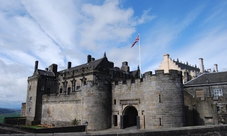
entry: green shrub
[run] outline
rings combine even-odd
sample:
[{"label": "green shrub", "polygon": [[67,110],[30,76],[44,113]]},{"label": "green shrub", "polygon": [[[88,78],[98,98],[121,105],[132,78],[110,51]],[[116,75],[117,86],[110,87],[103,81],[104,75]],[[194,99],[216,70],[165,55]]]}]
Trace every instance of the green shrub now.
[{"label": "green shrub", "polygon": [[78,122],[76,118],[72,121],[72,125],[78,125]]}]

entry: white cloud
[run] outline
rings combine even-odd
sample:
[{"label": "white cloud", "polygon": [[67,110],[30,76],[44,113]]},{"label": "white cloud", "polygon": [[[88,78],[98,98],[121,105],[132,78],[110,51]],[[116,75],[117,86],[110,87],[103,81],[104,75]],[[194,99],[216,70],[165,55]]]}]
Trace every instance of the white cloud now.
[{"label": "white cloud", "polygon": [[52,39],[60,46],[63,48],[72,48],[75,41],[74,39],[76,35],[76,29],[74,24],[76,23],[77,12],[76,8],[71,0],[65,1],[60,1],[52,0],[48,1],[44,0],[41,0],[37,1],[23,1],[23,4],[26,9],[31,17],[40,27],[43,31],[45,33]]},{"label": "white cloud", "polygon": [[[117,66],[121,66],[122,59],[128,61],[137,67],[134,61],[136,49],[130,50],[130,45],[127,47],[122,46],[122,43],[127,43],[132,34],[136,31],[136,27],[137,25],[151,21],[155,17],[148,14],[150,10],[145,10],[142,16],[134,17],[134,10],[130,8],[125,9],[120,6],[120,1],[114,1],[106,0],[100,5],[89,3],[85,1],[77,1],[69,0],[65,1],[57,0],[30,0],[32,1],[22,0],[20,1],[14,0],[8,1],[1,1],[0,10],[0,64],[1,68],[0,73],[1,75],[0,90],[1,100],[0,98],[1,107],[5,105],[13,107],[13,105],[20,106],[20,103],[25,101],[25,98],[27,86],[27,77],[32,75],[35,60],[39,60],[39,68],[43,69],[54,63],[58,64],[59,70],[66,68],[67,62],[65,61],[71,61],[73,65],[78,65],[86,62],[86,58],[87,54],[97,57],[101,55],[106,51],[110,57],[110,60],[116,62]],[[121,51],[121,59],[116,57],[119,53]],[[126,54],[123,52],[128,52],[131,54]]]},{"label": "white cloud", "polygon": [[[185,48],[179,51],[177,51],[179,56],[183,59],[185,60],[188,58],[190,58],[190,62],[198,65],[199,67],[199,58],[203,58],[204,59],[205,69],[209,69],[209,68],[213,69],[214,68],[214,64],[218,64],[219,66],[219,71],[223,71],[227,69],[226,68],[227,62],[223,61],[223,59],[219,59],[226,55],[227,49],[225,43],[227,43],[227,38],[226,40],[227,34],[226,32],[222,32],[214,33],[208,31],[206,35],[202,34],[201,34],[200,38],[194,41],[190,42],[190,45],[187,46],[187,48]],[[187,54],[184,53],[187,52],[191,52]]]},{"label": "white cloud", "polygon": [[113,48],[108,51],[110,52],[107,52],[107,56],[110,61],[113,61],[114,59],[114,65],[117,67],[121,67],[123,61],[127,61],[128,62],[130,67],[131,67],[131,70],[133,70],[137,69],[138,63],[138,48],[136,47],[130,48],[130,44],[129,46],[127,46],[119,48]]},{"label": "white cloud", "polygon": [[107,47],[111,45],[104,45],[96,44],[100,42],[106,43],[106,41],[114,41],[114,43],[125,41],[126,41],[129,36],[135,31],[135,27],[130,25],[133,21],[132,17],[133,13],[133,9],[120,9],[118,1],[105,1],[102,5],[98,5],[86,4],[82,6],[82,10],[81,14],[85,16],[81,25],[81,38],[82,38],[80,42],[81,46],[86,47],[86,49],[93,51],[97,49],[102,48],[105,46],[107,46],[103,48],[109,48]]},{"label": "white cloud", "polygon": [[149,10],[144,10],[142,15],[140,19],[139,17],[138,24],[142,24],[154,19],[154,18],[158,17],[155,15],[151,15],[153,16],[149,15],[149,13],[151,9],[147,9]]},{"label": "white cloud", "polygon": [[5,64],[0,58],[0,68],[1,66],[0,73],[0,82],[1,80],[0,87],[0,97],[1,95],[0,103],[0,107],[8,107],[6,106],[20,108],[21,106],[21,102],[25,102],[27,83],[27,78],[29,74],[30,71],[25,67],[21,65],[17,64],[11,64],[9,65]]},{"label": "white cloud", "polygon": [[[143,15],[141,17],[137,18],[133,16],[134,12],[133,9],[129,8],[128,9],[124,9],[119,6],[119,1],[105,1],[102,5],[98,5],[86,4],[82,6],[82,10],[81,14],[84,16],[83,21],[80,27],[81,27],[81,38],[80,45],[90,51],[101,50],[105,51],[106,50],[110,47],[114,45],[116,46],[118,44],[122,42],[126,42],[136,30],[135,27],[138,24],[145,23],[147,21],[153,20],[153,16],[149,16],[148,14],[149,10],[145,11]],[[137,21],[138,18],[139,23]]]}]

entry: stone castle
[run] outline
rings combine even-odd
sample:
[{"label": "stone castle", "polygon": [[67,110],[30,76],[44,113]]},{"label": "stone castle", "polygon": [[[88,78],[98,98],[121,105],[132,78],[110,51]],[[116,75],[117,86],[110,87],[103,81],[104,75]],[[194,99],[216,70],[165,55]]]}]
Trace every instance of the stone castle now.
[{"label": "stone castle", "polygon": [[65,126],[72,125],[72,121],[76,120],[79,125],[87,121],[88,123],[88,130],[101,130],[109,128],[120,128],[122,129],[131,126],[137,126],[138,129],[154,129],[184,126],[184,102],[182,76],[182,72],[175,70],[171,70],[167,73],[162,70],[156,70],[154,74],[150,71],[146,72],[141,77],[140,68],[131,72],[127,62],[123,62],[121,68],[115,67],[113,62],[109,61],[105,53],[103,57],[96,60],[90,55],[87,56],[87,62],[79,66],[71,67],[71,62],[68,62],[68,68],[58,72],[58,66],[53,64],[44,70],[38,69],[38,61],[35,62],[35,67],[33,75],[28,77],[27,98],[26,103],[22,104],[23,113],[26,118],[27,125],[38,124],[46,124],[56,126]]}]

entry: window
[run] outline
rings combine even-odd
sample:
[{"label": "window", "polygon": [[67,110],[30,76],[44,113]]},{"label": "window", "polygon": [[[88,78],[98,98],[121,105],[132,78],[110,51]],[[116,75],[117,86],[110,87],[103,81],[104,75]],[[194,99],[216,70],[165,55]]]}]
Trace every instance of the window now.
[{"label": "window", "polygon": [[29,114],[31,112],[31,108],[29,108]]},{"label": "window", "polygon": [[72,81],[71,79],[72,88],[72,92],[74,92],[76,87],[76,80],[74,78]]},{"label": "window", "polygon": [[161,118],[159,118],[159,126],[162,126]]},{"label": "window", "polygon": [[114,105],[116,105],[116,99],[114,99]]},{"label": "window", "polygon": [[217,112],[220,112],[220,108],[221,107],[217,106]]},{"label": "window", "polygon": [[31,90],[31,84],[29,87],[29,90]]},{"label": "window", "polygon": [[111,71],[111,79],[115,78],[114,77],[114,71]]},{"label": "window", "polygon": [[29,98],[30,102],[32,101],[32,97]]},{"label": "window", "polygon": [[159,103],[161,103],[161,95],[159,93]]},{"label": "window", "polygon": [[60,95],[62,92],[62,88],[60,88]]},{"label": "window", "polygon": [[123,80],[123,84],[126,84],[126,80]]},{"label": "window", "polygon": [[223,94],[222,89],[218,88],[214,89],[213,88],[214,98],[214,99],[218,99],[219,96],[223,96]]},{"label": "window", "polygon": [[71,87],[68,87],[68,90],[67,95],[70,95],[71,89]]},{"label": "window", "polygon": [[76,86],[76,89],[79,90],[80,88],[80,86]]},{"label": "window", "polygon": [[41,90],[44,91],[44,85],[42,85]]}]

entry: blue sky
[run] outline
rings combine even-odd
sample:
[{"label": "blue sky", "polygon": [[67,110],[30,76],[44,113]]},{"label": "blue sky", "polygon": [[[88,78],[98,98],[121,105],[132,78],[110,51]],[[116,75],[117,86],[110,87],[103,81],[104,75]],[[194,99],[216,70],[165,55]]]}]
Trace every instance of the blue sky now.
[{"label": "blue sky", "polygon": [[163,58],[163,55],[168,53],[173,60],[179,58],[180,61],[199,66],[199,57],[204,59],[205,69],[213,69],[214,64],[218,64],[219,71],[227,71],[227,62],[225,58],[227,51],[226,45],[227,41],[227,0],[127,0],[47,0],[0,0],[0,85],[0,107],[9,108],[20,108],[22,102],[26,102],[27,77],[32,75],[35,61],[39,60],[39,69],[44,69],[53,63],[58,64],[59,71],[67,67],[67,62],[71,61],[73,66],[85,63],[88,53],[97,59],[102,58],[105,51],[109,60],[114,62],[115,66],[120,67],[123,61],[128,61],[132,71],[138,67],[138,43],[131,49],[131,45],[139,33],[140,37],[142,69],[142,72],[151,71],[155,71],[159,66]]}]

